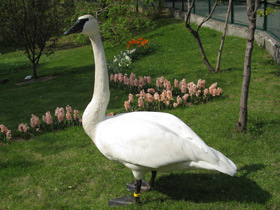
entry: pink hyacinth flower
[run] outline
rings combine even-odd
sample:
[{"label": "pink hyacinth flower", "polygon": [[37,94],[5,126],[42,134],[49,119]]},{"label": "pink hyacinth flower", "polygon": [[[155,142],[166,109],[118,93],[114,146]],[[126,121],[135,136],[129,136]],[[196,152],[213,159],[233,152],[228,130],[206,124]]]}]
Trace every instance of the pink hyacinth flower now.
[{"label": "pink hyacinth flower", "polygon": [[139,83],[137,79],[135,79],[134,82],[134,86],[137,87]]},{"label": "pink hyacinth flower", "polygon": [[130,103],[128,102],[130,101],[125,101],[124,104],[125,110],[128,111],[131,107]]},{"label": "pink hyacinth flower", "polygon": [[64,122],[64,116],[62,112],[59,112],[57,116],[58,121],[60,124],[63,120]]},{"label": "pink hyacinth flower", "polygon": [[55,116],[57,116],[59,114],[60,110],[60,108],[58,106],[55,110]]},{"label": "pink hyacinth flower", "polygon": [[154,95],[154,99],[156,102],[160,102],[160,97],[158,93],[156,92]]},{"label": "pink hyacinth flower", "polygon": [[147,76],[146,79],[147,77],[147,82],[146,80],[147,84],[151,84],[152,82],[151,76]]},{"label": "pink hyacinth flower", "polygon": [[151,93],[155,93],[155,89],[154,88],[151,88],[147,89],[147,92],[153,94]]},{"label": "pink hyacinth flower", "polygon": [[197,84],[197,88],[200,89],[205,88],[205,80],[203,80],[199,79]]},{"label": "pink hyacinth flower", "polygon": [[176,78],[174,81],[174,87],[177,88],[179,87],[179,82]]},{"label": "pink hyacinth flower", "polygon": [[140,108],[144,108],[144,102],[142,97],[139,97],[138,100],[138,105]]},{"label": "pink hyacinth flower", "polygon": [[212,96],[215,97],[217,93],[217,89],[214,89],[210,92],[212,92]]},{"label": "pink hyacinth flower", "polygon": [[8,131],[7,127],[2,124],[0,125],[1,133],[7,133]]},{"label": "pink hyacinth flower", "polygon": [[209,92],[207,88],[205,89],[204,90],[204,97],[206,97],[208,93]]},{"label": "pink hyacinth flower", "polygon": [[189,94],[186,94],[182,97],[184,101],[188,101],[187,100],[189,96]]},{"label": "pink hyacinth flower", "polygon": [[169,90],[172,91],[172,86],[170,81],[166,80],[164,82],[164,87],[165,87],[168,92]]},{"label": "pink hyacinth flower", "polygon": [[125,85],[129,85],[129,80],[127,76],[125,74],[123,78],[123,82]]},{"label": "pink hyacinth flower", "polygon": [[111,112],[106,115],[108,116],[114,116],[114,112]]},{"label": "pink hyacinth flower", "polygon": [[209,88],[209,92],[212,96],[213,94],[214,88],[215,90],[217,86],[217,82],[215,83],[213,83]]},{"label": "pink hyacinth flower", "polygon": [[113,81],[114,79],[114,74],[110,74],[110,81]]},{"label": "pink hyacinth flower", "polygon": [[178,105],[182,103],[182,98],[179,96],[177,96],[177,103]]},{"label": "pink hyacinth flower", "polygon": [[159,88],[161,88],[161,84],[159,79],[157,79],[156,82],[156,86]]},{"label": "pink hyacinth flower", "polygon": [[73,121],[73,120],[72,116],[70,112],[67,112],[66,115],[66,119],[69,121]]},{"label": "pink hyacinth flower", "polygon": [[172,90],[171,92],[171,90],[167,90],[166,92],[167,96],[166,96],[168,100],[173,100]]},{"label": "pink hyacinth flower", "polygon": [[114,77],[114,82],[117,83],[118,81],[118,74],[115,74]]},{"label": "pink hyacinth flower", "polygon": [[201,89],[197,90],[196,95],[197,98],[200,94],[201,96],[201,90],[199,90]]},{"label": "pink hyacinth flower", "polygon": [[74,108],[74,112],[73,116],[74,120],[79,119],[79,111],[75,109]]},{"label": "pink hyacinth flower", "polygon": [[217,96],[220,96],[222,94],[222,90],[219,86],[217,89]]},{"label": "pink hyacinth flower", "polygon": [[140,76],[139,79],[139,86],[143,87],[145,83],[144,77]]},{"label": "pink hyacinth flower", "polygon": [[45,117],[44,115],[43,120],[46,124],[50,125],[54,122],[53,121],[52,117],[49,110],[47,113],[46,111]]},{"label": "pink hyacinth flower", "polygon": [[185,94],[187,91],[187,85],[186,84],[182,84],[180,87],[181,93]]},{"label": "pink hyacinth flower", "polygon": [[40,122],[39,117],[37,117],[37,116],[33,114],[31,115],[30,124],[32,128],[40,127]]},{"label": "pink hyacinth flower", "polygon": [[60,109],[59,107],[59,112],[64,116],[65,116],[65,112],[63,107],[61,107]]},{"label": "pink hyacinth flower", "polygon": [[167,104],[165,105],[170,106],[170,101],[166,100],[165,102],[164,100],[164,104]]},{"label": "pink hyacinth flower", "polygon": [[6,132],[6,136],[8,140],[11,140],[12,137],[11,130],[9,130]]},{"label": "pink hyacinth flower", "polygon": [[145,97],[145,99],[148,103],[152,103],[153,101],[153,96],[149,93],[147,93]]},{"label": "pink hyacinth flower", "polygon": [[71,106],[67,105],[66,108],[66,112],[72,113],[72,109]]},{"label": "pink hyacinth flower", "polygon": [[24,133],[28,131],[29,130],[29,126],[28,128],[27,124],[22,123],[18,125],[18,131],[20,132],[24,132]]},{"label": "pink hyacinth flower", "polygon": [[128,99],[129,103],[133,103],[134,99],[133,95],[130,93],[129,96],[129,101]]},{"label": "pink hyacinth flower", "polygon": [[145,98],[146,92],[145,94],[144,88],[142,91],[141,89],[139,96],[143,98]]},{"label": "pink hyacinth flower", "polygon": [[179,84],[179,88],[182,89],[182,86],[187,86],[186,79],[182,79]]},{"label": "pink hyacinth flower", "polygon": [[135,80],[136,79],[136,75],[133,73],[131,73],[129,79],[131,80]]},{"label": "pink hyacinth flower", "polygon": [[162,83],[163,84],[165,79],[162,75],[159,79],[160,83]]},{"label": "pink hyacinth flower", "polygon": [[163,102],[167,100],[167,91],[165,90],[164,89],[160,96],[160,100],[163,101]]},{"label": "pink hyacinth flower", "polygon": [[118,82],[121,83],[122,83],[123,79],[123,75],[124,74],[120,73],[118,75]]},{"label": "pink hyacinth flower", "polygon": [[18,130],[19,132],[23,132],[22,125],[24,124],[22,123],[18,125]]}]

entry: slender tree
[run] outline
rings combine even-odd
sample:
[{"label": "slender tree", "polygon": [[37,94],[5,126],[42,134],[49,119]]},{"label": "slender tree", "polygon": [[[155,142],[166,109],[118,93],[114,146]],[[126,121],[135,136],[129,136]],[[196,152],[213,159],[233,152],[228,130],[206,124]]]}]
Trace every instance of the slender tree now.
[{"label": "slender tree", "polygon": [[253,3],[253,0],[247,0],[247,14],[249,22],[248,25],[248,37],[246,47],[244,65],[243,78],[241,94],[239,109],[239,118],[235,126],[236,131],[241,132],[246,131],[247,117],[247,104],[249,92],[250,79],[251,75],[251,60],[254,42],[254,35],[256,27],[256,23],[257,11],[260,6],[260,0],[255,0]]},{"label": "slender tree", "polygon": [[214,69],[208,60],[203,47],[202,43],[200,39],[199,32],[199,30],[203,24],[209,20],[212,16],[216,8],[218,1],[219,0],[215,0],[215,2],[209,15],[199,24],[195,30],[191,27],[190,23],[190,19],[191,11],[194,5],[194,0],[192,0],[190,4],[189,3],[187,4],[191,6],[189,6],[188,11],[186,17],[186,27],[191,33],[194,37],[198,45],[200,53],[202,57],[203,61],[207,68],[208,68],[209,72],[213,72],[215,71]]},{"label": "slender tree", "polygon": [[219,50],[217,60],[216,68],[216,72],[219,72],[220,68],[220,64],[222,53],[223,48],[226,34],[228,23],[228,21],[230,13],[232,2],[232,0],[229,0],[228,5],[228,6],[225,22],[223,34]]},{"label": "slender tree", "polygon": [[68,16],[67,14],[72,11],[73,5],[73,0],[62,1],[60,0],[6,0],[0,2],[0,6],[1,12],[0,17],[4,26],[4,31],[0,32],[5,38],[13,40],[19,47],[23,47],[28,58],[32,64],[33,70],[33,77],[38,79],[37,71],[37,67],[42,54],[50,55],[53,51],[53,48],[58,37],[58,36],[62,34],[63,28]]}]

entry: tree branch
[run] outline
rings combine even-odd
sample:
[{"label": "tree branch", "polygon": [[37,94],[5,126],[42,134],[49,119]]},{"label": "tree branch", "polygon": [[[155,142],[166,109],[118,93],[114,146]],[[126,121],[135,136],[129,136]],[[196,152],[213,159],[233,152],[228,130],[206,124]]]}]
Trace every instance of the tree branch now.
[{"label": "tree branch", "polygon": [[212,8],[212,9],[209,15],[207,15],[209,16],[205,18],[198,26],[196,30],[197,33],[198,31],[203,24],[209,20],[212,16],[216,8],[218,1],[219,0],[216,0],[213,7]]}]

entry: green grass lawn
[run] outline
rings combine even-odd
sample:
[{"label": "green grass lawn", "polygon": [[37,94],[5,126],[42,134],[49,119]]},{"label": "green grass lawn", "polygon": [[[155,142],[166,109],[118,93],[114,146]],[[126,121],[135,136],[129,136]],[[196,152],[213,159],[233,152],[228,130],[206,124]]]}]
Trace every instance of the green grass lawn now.
[{"label": "green grass lawn", "polygon": [[[151,76],[154,82],[157,77],[163,76],[170,80],[186,78],[187,82],[205,79],[207,87],[216,81],[223,90],[223,97],[206,104],[190,106],[167,111],[181,118],[187,124],[209,145],[222,152],[237,164],[238,170],[236,176],[232,177],[214,171],[202,171],[176,172],[169,174],[158,173],[155,185],[155,190],[141,195],[143,205],[124,207],[131,209],[280,209],[280,203],[280,143],[279,139],[280,133],[280,68],[263,49],[255,45],[252,60],[252,72],[248,105],[249,110],[248,125],[248,132],[244,134],[235,133],[234,128],[238,115],[246,40],[235,37],[227,37],[221,63],[222,72],[217,74],[209,74],[202,61],[195,41],[182,22],[164,19],[159,21],[159,27],[152,31],[135,37],[142,36],[158,46],[157,51],[134,62],[130,71],[135,72],[137,76]],[[29,140],[19,141],[0,147],[0,209],[106,209],[110,199],[130,194],[126,189],[125,184],[134,180],[131,171],[119,164],[108,160],[100,153],[81,127],[73,127],[63,130],[44,134]],[[38,72],[39,76],[57,75],[56,79],[19,86],[15,84],[31,73],[31,68],[21,51],[3,53],[0,57],[0,79],[8,77],[8,82],[0,85],[0,124],[4,124],[10,129],[16,129],[18,124],[22,122],[29,123],[31,113],[41,116],[47,111],[53,111],[57,107],[69,105],[83,111],[92,97],[94,72],[94,66],[91,45],[58,51],[50,57],[43,57]],[[221,33],[203,27],[200,33],[210,62],[215,64],[220,41]],[[123,104],[129,94],[123,90],[111,89],[111,100],[107,112],[124,112]],[[105,51],[108,61],[121,50],[124,50],[126,46],[109,47],[105,42]]]}]

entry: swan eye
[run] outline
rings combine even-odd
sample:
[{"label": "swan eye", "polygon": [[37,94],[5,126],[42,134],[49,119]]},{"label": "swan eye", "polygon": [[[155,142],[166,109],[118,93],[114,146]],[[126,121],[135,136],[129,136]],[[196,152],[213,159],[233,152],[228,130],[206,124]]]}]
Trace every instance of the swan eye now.
[{"label": "swan eye", "polygon": [[83,31],[83,28],[85,24],[89,19],[87,18],[83,19],[78,19],[71,28],[69,28],[65,33],[64,31],[64,35],[66,35],[74,33],[79,33]]}]

